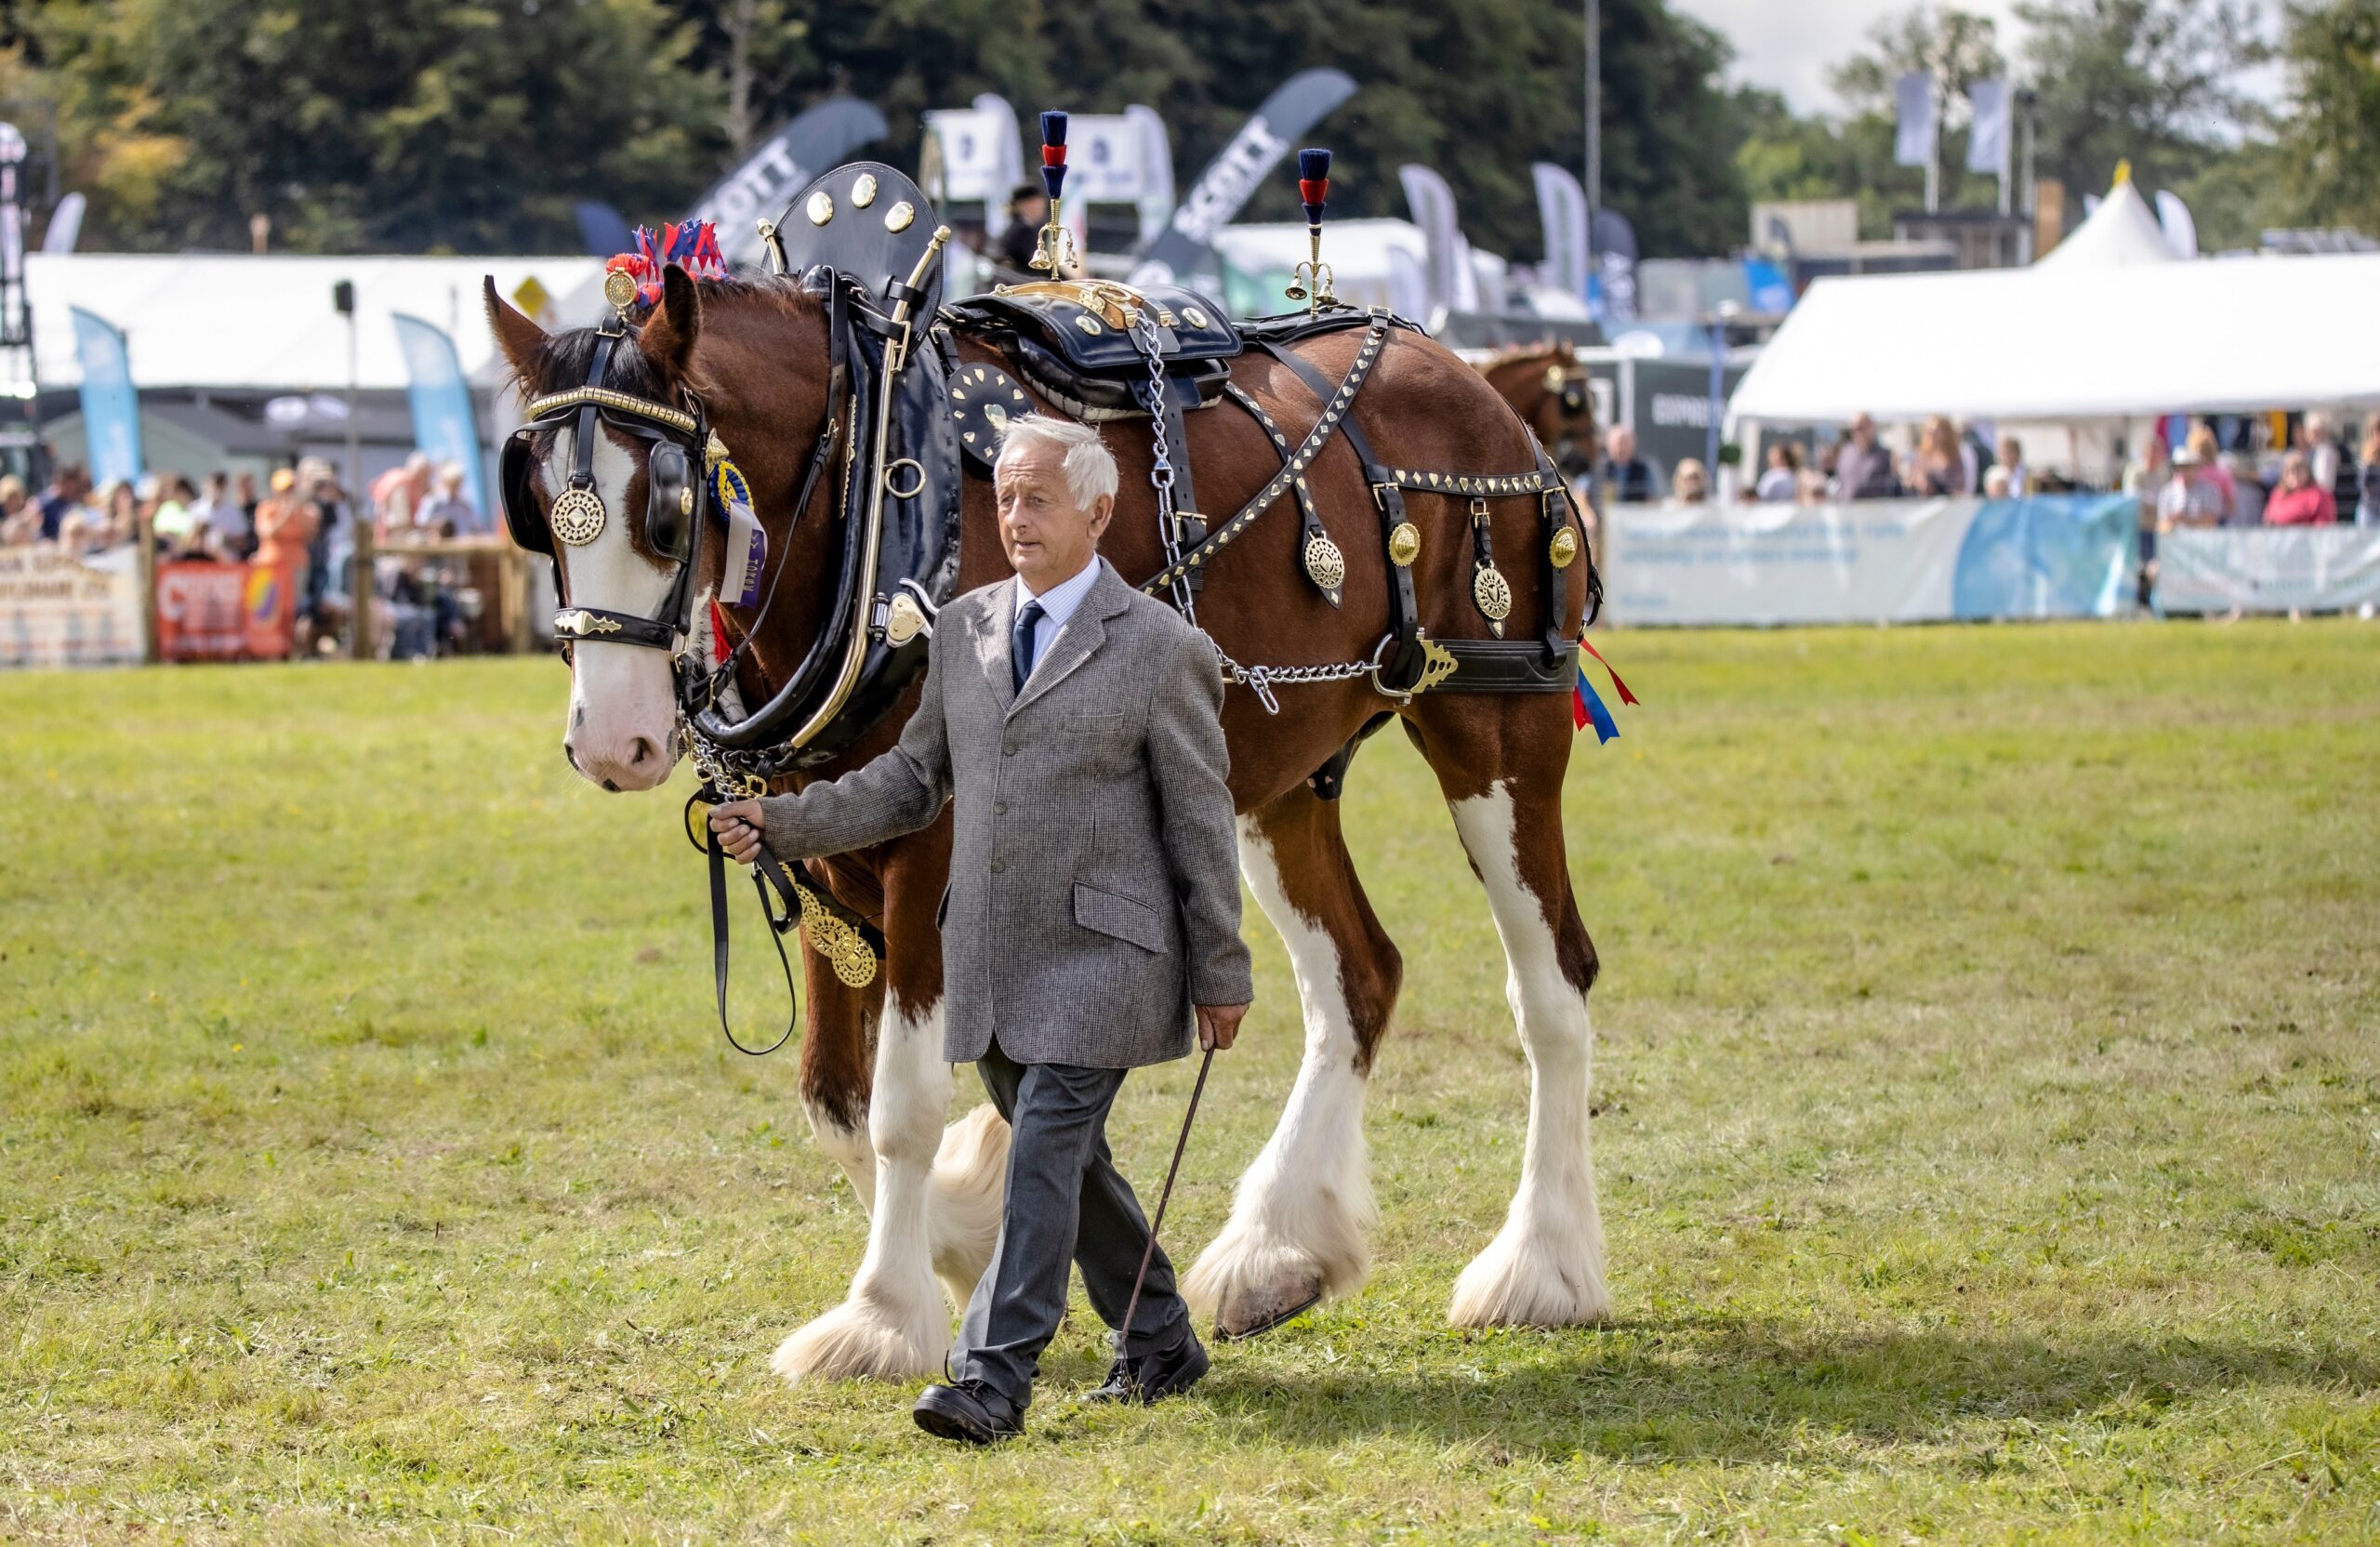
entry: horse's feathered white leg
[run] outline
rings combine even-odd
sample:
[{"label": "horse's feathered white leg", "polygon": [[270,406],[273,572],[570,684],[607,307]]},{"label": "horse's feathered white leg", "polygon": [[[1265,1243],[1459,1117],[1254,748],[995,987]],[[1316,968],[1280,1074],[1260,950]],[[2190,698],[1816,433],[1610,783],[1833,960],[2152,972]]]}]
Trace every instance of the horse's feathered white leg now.
[{"label": "horse's feathered white leg", "polygon": [[1567,899],[1540,899],[1522,880],[1514,799],[1509,786],[1498,786],[1480,797],[1449,802],[1458,831],[1486,890],[1508,961],[1507,993],[1532,1074],[1529,1121],[1520,1185],[1496,1240],[1460,1276],[1449,1315],[1456,1325],[1567,1325],[1602,1320],[1610,1315],[1603,1236],[1588,1142],[1592,1034],[1583,990],[1564,971],[1550,917]]},{"label": "horse's feathered white leg", "polygon": [[953,1089],[950,1069],[943,1058],[942,1007],[938,1001],[922,1015],[905,1012],[894,998],[888,998],[879,1034],[869,1105],[868,1138],[876,1158],[868,1250],[845,1302],[787,1337],[771,1361],[787,1380],[867,1378],[903,1379],[940,1373],[951,1339],[952,1319],[936,1278],[928,1233],[931,1179]]},{"label": "horse's feathered white leg", "polygon": [[1342,982],[1341,953],[1330,933],[1289,901],[1273,844],[1253,818],[1238,820],[1242,870],[1256,898],[1285,941],[1298,982],[1305,1025],[1305,1052],[1294,1090],[1272,1137],[1238,1183],[1233,1212],[1223,1233],[1200,1254],[1184,1281],[1183,1293],[1195,1309],[1212,1313],[1226,1334],[1263,1327],[1319,1297],[1345,1292],[1361,1284],[1369,1258],[1365,1235],[1374,1217],[1361,1121],[1368,1078],[1359,1067],[1357,1033]]},{"label": "horse's feathered white leg", "polygon": [[1011,1130],[993,1104],[985,1102],[945,1130],[932,1171],[928,1205],[928,1236],[932,1264],[955,1305],[963,1309],[990,1262],[1000,1223]]}]

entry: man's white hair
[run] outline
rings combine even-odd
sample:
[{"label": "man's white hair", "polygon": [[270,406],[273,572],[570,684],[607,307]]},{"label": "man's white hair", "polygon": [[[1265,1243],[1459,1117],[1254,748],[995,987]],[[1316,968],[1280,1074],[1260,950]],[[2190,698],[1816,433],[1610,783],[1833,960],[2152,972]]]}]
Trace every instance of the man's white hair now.
[{"label": "man's white hair", "polygon": [[1078,509],[1089,510],[1100,496],[1115,496],[1119,483],[1118,468],[1095,430],[1080,422],[1035,414],[1010,419],[1003,433],[996,466],[1025,449],[1039,444],[1058,449],[1063,456],[1063,469],[1070,496]]}]

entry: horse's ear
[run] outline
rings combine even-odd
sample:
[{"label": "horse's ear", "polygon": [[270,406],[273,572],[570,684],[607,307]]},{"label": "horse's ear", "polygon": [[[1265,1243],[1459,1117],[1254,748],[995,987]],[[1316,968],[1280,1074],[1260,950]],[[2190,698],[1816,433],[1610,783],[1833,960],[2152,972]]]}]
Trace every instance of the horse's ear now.
[{"label": "horse's ear", "polygon": [[515,376],[526,380],[549,343],[549,335],[533,320],[506,301],[499,294],[492,274],[483,280],[483,299],[492,332]]},{"label": "horse's ear", "polygon": [[682,266],[672,262],[664,270],[661,297],[639,332],[638,346],[649,364],[667,381],[683,380],[700,328],[700,304],[694,283]]}]

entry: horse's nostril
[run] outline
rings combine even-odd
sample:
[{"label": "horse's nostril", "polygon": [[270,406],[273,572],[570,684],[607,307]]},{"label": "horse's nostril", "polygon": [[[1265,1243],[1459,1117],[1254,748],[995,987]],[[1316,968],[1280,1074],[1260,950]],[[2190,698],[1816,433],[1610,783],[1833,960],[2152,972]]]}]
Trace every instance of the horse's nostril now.
[{"label": "horse's nostril", "polygon": [[651,740],[643,736],[637,736],[630,744],[628,762],[631,768],[641,769],[655,754],[655,749]]},{"label": "horse's nostril", "polygon": [[567,740],[564,741],[563,749],[566,760],[575,771],[581,771],[575,757],[575,749]]}]

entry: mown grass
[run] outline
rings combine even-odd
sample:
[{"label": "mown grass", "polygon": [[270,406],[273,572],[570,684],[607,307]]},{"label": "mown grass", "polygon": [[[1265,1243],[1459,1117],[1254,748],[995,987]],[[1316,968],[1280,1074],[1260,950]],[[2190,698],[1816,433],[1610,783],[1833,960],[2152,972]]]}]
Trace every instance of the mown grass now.
[{"label": "mown grass", "polygon": [[[1580,747],[1567,814],[1584,911],[1603,955],[1596,1143],[1620,1321],[1606,1329],[1461,1336],[1442,1320],[1452,1278],[1494,1231],[1516,1173],[1525,1088],[1491,927],[1417,758],[1386,737],[1356,762],[1347,813],[1382,916],[1408,951],[1407,990],[1371,1101],[1379,1264],[1365,1292],[1219,1359],[1195,1397],[1147,1412],[1085,1411],[1066,1401],[1104,1362],[1088,1310],[1069,1319],[1023,1444],[962,1455],[915,1432],[903,1389],[781,1386],[764,1366],[782,1333],[836,1302],[863,1249],[865,1219],[802,1128],[791,1061],[735,1058],[709,1025],[699,868],[677,834],[677,796],[603,797],[557,756],[563,674],[549,661],[0,678],[0,1538],[66,1540],[1001,1541],[2375,1540],[2380,1520],[2380,630],[2335,624],[1621,635],[1617,656],[1647,702],[1611,747]],[[1276,941],[1251,915],[1261,997],[1242,1049],[1221,1062],[1169,1235],[1191,1248],[1214,1232],[1295,1068],[1295,999]],[[1115,1128],[1127,1170],[1154,1183],[1188,1084],[1179,1064],[1129,1085]]]}]

